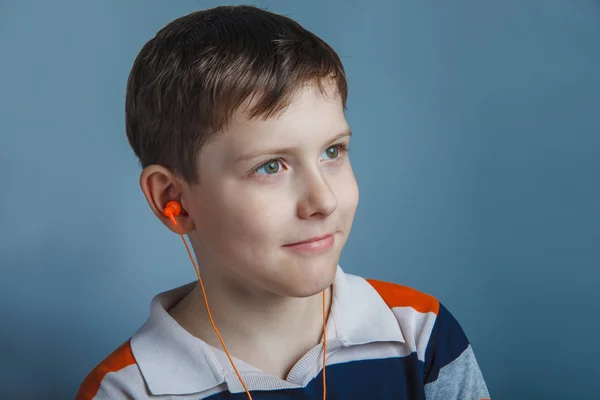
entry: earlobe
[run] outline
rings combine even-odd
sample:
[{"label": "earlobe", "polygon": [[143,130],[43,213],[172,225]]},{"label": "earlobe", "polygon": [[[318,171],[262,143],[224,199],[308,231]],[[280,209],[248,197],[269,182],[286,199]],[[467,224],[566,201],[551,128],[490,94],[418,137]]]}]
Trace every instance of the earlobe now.
[{"label": "earlobe", "polygon": [[179,230],[184,234],[193,230],[193,222],[188,212],[186,212],[182,198],[182,185],[179,179],[168,169],[159,165],[152,165],[145,168],[141,173],[139,181],[140,187],[152,211],[161,222],[174,233],[178,233],[177,229],[171,220],[169,216],[165,215],[164,211],[169,201],[175,201],[181,206],[178,215],[174,215],[178,224]]}]

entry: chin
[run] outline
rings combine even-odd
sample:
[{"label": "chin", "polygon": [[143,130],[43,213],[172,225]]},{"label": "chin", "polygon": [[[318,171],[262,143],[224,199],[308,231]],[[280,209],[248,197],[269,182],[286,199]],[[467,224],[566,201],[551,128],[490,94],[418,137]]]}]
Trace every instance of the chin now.
[{"label": "chin", "polygon": [[324,267],[323,265],[299,266],[302,271],[300,276],[293,277],[289,282],[282,282],[283,286],[280,294],[289,297],[293,297],[300,298],[313,296],[320,293],[328,288],[334,281],[337,268],[337,262],[333,263],[327,263]]},{"label": "chin", "polygon": [[298,286],[294,288],[288,288],[284,291],[282,291],[281,295],[291,298],[305,298],[317,295],[323,292],[329,285],[323,285],[323,286],[318,288],[318,289],[314,286],[310,286],[302,287]]}]

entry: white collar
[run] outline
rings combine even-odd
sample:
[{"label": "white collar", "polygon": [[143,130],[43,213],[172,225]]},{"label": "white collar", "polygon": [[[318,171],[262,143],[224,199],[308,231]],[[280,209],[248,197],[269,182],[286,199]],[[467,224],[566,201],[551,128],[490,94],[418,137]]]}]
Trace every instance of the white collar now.
[{"label": "white collar", "polygon": [[[187,332],[166,312],[192,290],[197,282],[192,282],[183,286],[161,293],[153,298],[149,320],[131,337],[131,346],[134,357],[152,395],[181,395],[198,393],[213,389],[227,382],[227,371],[212,347]],[[388,341],[405,342],[398,320],[374,288],[363,278],[346,273],[338,266],[333,286],[333,296],[327,331],[328,337],[336,337],[346,347],[375,342]],[[243,362],[234,360],[240,373],[248,372],[261,373],[257,369]]]}]

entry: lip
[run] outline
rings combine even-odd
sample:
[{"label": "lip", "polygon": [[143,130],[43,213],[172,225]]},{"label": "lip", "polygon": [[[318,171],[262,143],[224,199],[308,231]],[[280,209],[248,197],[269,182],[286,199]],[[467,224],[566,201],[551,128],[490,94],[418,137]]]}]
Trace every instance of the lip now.
[{"label": "lip", "polygon": [[306,253],[318,253],[323,252],[327,250],[333,246],[335,241],[333,234],[326,234],[321,236],[311,238],[303,241],[285,245],[283,247],[297,252]]},{"label": "lip", "polygon": [[330,236],[332,236],[332,234],[326,234],[319,236],[310,238],[306,240],[294,243],[289,244],[284,246],[285,247],[289,246],[293,246],[307,243],[319,241],[325,239]]}]

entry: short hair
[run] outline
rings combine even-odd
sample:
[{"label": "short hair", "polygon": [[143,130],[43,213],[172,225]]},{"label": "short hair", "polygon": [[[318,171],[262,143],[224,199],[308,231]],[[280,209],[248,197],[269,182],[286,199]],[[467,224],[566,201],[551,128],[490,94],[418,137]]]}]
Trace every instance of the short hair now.
[{"label": "short hair", "polygon": [[347,96],[347,82],[344,69],[337,53],[324,41],[288,17],[252,6],[221,6],[195,12],[173,20],[144,45],[134,62],[127,83],[125,114],[127,138],[143,169],[152,164],[164,165],[188,182],[197,183],[196,157],[202,146],[214,135],[225,128],[238,108],[246,101],[251,101],[252,106],[245,110],[249,118],[269,118],[285,109],[299,89],[308,84],[317,84],[323,93],[332,84],[345,109]]}]

